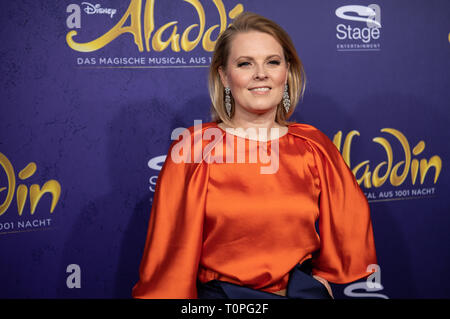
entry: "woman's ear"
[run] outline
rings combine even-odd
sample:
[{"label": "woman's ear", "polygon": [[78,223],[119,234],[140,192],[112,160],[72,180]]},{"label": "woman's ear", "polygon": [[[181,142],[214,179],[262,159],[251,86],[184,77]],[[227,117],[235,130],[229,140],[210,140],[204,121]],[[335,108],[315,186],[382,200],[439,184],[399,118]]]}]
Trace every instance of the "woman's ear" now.
[{"label": "woman's ear", "polygon": [[221,65],[218,69],[219,74],[221,79],[221,81],[224,87],[229,87],[228,84],[227,76],[225,71]]}]

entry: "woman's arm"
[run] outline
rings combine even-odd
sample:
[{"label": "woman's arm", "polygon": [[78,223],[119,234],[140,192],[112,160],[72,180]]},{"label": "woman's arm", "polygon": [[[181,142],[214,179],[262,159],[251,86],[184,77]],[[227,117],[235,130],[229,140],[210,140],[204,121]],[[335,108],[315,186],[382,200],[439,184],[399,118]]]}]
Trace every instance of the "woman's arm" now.
[{"label": "woman's arm", "polygon": [[[146,242],[139,272],[140,277],[132,292],[133,298],[167,299],[166,298],[174,299],[197,298],[197,291],[196,286],[198,266],[201,253],[204,213],[204,207],[206,196],[208,166],[190,161],[175,161],[176,156],[172,156],[172,150],[177,143],[173,143],[169,149],[166,159],[158,178],[153,200]],[[191,139],[188,135],[187,141],[179,141],[190,146]]]}]

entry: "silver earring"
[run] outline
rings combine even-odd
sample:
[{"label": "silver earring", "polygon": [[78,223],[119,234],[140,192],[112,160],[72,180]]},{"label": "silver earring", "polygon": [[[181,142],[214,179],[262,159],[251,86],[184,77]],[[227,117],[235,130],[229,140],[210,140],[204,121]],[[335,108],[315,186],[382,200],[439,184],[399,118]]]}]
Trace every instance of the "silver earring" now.
[{"label": "silver earring", "polygon": [[291,103],[288,91],[288,86],[289,85],[285,84],[285,88],[283,96],[283,105],[285,109],[286,113],[288,114]]},{"label": "silver earring", "polygon": [[231,99],[230,92],[231,92],[229,87],[226,87],[225,90],[225,106],[227,114],[230,119],[231,116]]}]

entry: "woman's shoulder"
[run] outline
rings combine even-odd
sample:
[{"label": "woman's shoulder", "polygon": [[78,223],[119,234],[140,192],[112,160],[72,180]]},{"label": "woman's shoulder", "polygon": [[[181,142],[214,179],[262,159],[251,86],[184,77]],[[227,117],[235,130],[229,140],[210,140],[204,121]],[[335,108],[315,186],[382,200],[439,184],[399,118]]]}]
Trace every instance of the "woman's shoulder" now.
[{"label": "woman's shoulder", "polygon": [[324,147],[329,147],[332,145],[334,145],[328,136],[320,130],[314,126],[309,124],[303,123],[294,123],[289,125],[289,132],[293,135],[298,137],[309,141],[315,144],[318,144]]},{"label": "woman's shoulder", "polygon": [[305,140],[312,148],[314,154],[315,152],[322,161],[337,163],[344,163],[342,156],[338,148],[328,136],[320,130],[312,125],[300,123],[296,123],[289,126],[289,132],[296,136],[304,142]]}]

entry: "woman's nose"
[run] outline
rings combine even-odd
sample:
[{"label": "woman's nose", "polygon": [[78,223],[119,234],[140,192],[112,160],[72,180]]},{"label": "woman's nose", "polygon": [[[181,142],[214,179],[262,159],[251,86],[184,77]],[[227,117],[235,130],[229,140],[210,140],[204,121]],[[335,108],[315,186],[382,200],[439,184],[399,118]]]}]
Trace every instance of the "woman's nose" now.
[{"label": "woman's nose", "polygon": [[254,79],[261,80],[268,78],[265,70],[263,66],[259,66],[257,65],[255,69]]}]

